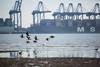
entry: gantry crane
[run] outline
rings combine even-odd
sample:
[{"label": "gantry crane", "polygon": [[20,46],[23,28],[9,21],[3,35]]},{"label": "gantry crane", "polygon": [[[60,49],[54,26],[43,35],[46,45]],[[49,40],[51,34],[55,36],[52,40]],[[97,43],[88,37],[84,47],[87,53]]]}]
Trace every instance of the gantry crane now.
[{"label": "gantry crane", "polygon": [[41,19],[45,19],[45,13],[50,13],[52,11],[46,10],[45,11],[44,5],[42,1],[39,1],[38,6],[36,10],[33,10],[32,14],[33,16],[33,25],[37,24],[35,23],[39,24],[41,20]]},{"label": "gantry crane", "polygon": [[96,19],[96,16],[98,16],[98,14],[100,19],[100,6],[99,3],[96,3],[94,7],[91,11],[86,13],[86,15],[87,15],[89,19]]},{"label": "gantry crane", "polygon": [[13,23],[14,28],[18,29],[22,28],[22,14],[21,10],[22,0],[16,0],[15,3],[14,8],[9,11],[10,18]]},{"label": "gantry crane", "polygon": [[65,12],[65,8],[64,3],[60,3],[58,10],[58,11],[53,13],[54,19],[60,19],[64,20],[65,19],[65,15],[63,13]]},{"label": "gantry crane", "polygon": [[[71,4],[70,2],[66,11],[65,8],[65,7],[63,3],[60,3],[59,7],[59,11],[53,13],[54,18],[59,15],[63,17],[64,19],[66,15],[68,19],[69,19],[73,18],[74,14],[74,10],[72,2]],[[62,8],[62,12],[61,10]]]}]

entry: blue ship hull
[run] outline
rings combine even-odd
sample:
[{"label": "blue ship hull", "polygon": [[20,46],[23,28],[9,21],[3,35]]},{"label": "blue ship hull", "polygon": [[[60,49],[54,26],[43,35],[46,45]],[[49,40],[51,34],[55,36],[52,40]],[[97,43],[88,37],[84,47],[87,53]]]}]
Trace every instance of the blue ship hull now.
[{"label": "blue ship hull", "polygon": [[60,21],[50,20],[45,20],[47,19],[43,20],[39,23],[41,24],[36,24],[30,27],[30,29],[29,27],[27,31],[31,33],[100,33],[100,20],[74,20],[73,22],[71,19],[69,23],[69,20],[62,21],[58,22]]}]

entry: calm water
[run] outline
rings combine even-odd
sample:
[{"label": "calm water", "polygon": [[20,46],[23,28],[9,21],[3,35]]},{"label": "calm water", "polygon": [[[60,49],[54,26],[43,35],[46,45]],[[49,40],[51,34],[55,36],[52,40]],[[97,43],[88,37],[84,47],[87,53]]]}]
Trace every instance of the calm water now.
[{"label": "calm water", "polygon": [[[24,33],[24,38],[21,38],[20,35],[22,34],[0,34],[0,50],[19,50],[23,51],[22,54],[23,57],[30,57],[30,58],[34,57],[34,55],[33,51],[36,50],[37,56],[40,57],[98,57],[99,59],[100,53],[100,34],[30,34],[31,39],[30,42],[31,43],[27,43],[25,42],[29,40],[27,39],[25,34]],[[1,52],[0,57],[9,57],[9,54],[5,53],[7,54],[2,53]],[[39,40],[38,39],[37,43],[32,42],[34,41],[34,36],[37,36]],[[51,35],[55,36],[55,38],[50,38]],[[46,42],[46,38],[49,38],[48,42],[47,40]],[[97,51],[94,49],[98,49]]]}]

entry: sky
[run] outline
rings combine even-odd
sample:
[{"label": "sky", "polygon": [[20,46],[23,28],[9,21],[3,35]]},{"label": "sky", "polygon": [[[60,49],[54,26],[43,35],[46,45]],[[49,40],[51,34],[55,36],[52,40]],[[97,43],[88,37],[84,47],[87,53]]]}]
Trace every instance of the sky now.
[{"label": "sky", "polygon": [[[21,7],[22,11],[22,21],[23,27],[29,27],[31,23],[32,24],[33,23],[32,20],[33,22],[32,15],[32,11],[36,9],[39,1],[43,1],[44,5],[44,6],[46,9],[47,10],[53,11],[49,14],[46,14],[46,18],[48,19],[48,18],[52,19],[53,18],[52,15],[53,12],[57,11],[58,8],[60,3],[64,3],[65,5],[65,7],[66,9],[69,3],[73,3],[75,9],[77,5],[77,3],[82,3],[82,4],[84,11],[89,11],[94,7],[95,3],[99,3],[100,5],[100,0],[23,0],[22,5],[22,9]],[[9,9],[10,11],[13,7],[16,0],[0,0],[0,18],[6,19],[4,18],[9,18]]]}]

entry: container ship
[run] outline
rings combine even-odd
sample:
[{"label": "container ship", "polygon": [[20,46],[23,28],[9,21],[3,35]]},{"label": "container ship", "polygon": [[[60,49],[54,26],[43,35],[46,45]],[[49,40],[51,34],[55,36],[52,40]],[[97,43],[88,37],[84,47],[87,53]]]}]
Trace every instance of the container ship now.
[{"label": "container ship", "polygon": [[25,33],[25,31],[28,31],[30,33],[100,33],[100,19],[92,20],[87,19],[81,20],[60,20],[56,19],[58,20],[52,19],[42,19],[40,22],[40,24],[35,24],[35,25],[28,28],[27,29],[23,28],[19,29],[15,28],[10,20],[10,19],[7,18],[5,21],[5,23],[1,17],[0,19],[0,31],[1,35],[3,33]]},{"label": "container ship", "polygon": [[100,33],[100,19],[92,20],[85,19],[83,20],[61,20],[47,19],[43,19],[45,20],[41,20],[40,24],[37,24],[29,28],[28,27],[28,32],[33,33]]}]

